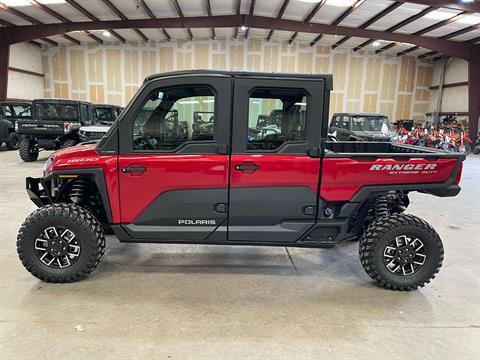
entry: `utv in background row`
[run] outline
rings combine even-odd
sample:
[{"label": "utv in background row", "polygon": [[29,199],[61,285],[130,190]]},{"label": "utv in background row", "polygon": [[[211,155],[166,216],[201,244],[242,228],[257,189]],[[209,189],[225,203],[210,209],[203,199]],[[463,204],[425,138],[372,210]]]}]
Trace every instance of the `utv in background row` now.
[{"label": "utv in background row", "polygon": [[31,103],[27,102],[5,101],[0,103],[0,146],[4,141],[8,150],[14,150],[18,149],[18,145],[21,137],[16,133],[15,128],[16,123],[18,120],[31,118]]},{"label": "utv in background row", "polygon": [[115,105],[101,104],[94,105],[97,121],[96,125],[85,126],[81,127],[79,131],[79,138],[81,142],[93,141],[101,139],[108,131],[110,127],[115,121],[120,114],[123,109],[119,106]]},{"label": "utv in background row", "polygon": [[62,148],[67,148],[75,145],[80,142],[79,134],[79,130],[82,126],[91,125],[96,123],[96,113],[94,107],[91,103],[87,102],[71,100],[45,99],[32,101],[32,119],[24,119],[17,121],[16,130],[22,136],[19,146],[19,151],[21,159],[28,162],[37,160],[40,149],[51,150],[56,150]]},{"label": "utv in background row", "polygon": [[336,136],[339,141],[389,141],[394,134],[390,121],[386,115],[377,113],[335,113],[332,118],[329,133],[336,133]]}]

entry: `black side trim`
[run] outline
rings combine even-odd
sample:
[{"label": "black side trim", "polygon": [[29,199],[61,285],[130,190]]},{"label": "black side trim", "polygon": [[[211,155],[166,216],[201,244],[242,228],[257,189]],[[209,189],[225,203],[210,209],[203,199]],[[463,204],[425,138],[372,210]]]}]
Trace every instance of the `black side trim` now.
[{"label": "black side trim", "polygon": [[367,199],[374,193],[388,192],[393,190],[408,191],[417,191],[443,197],[448,196],[456,196],[460,190],[460,186],[455,184],[454,183],[460,168],[460,164],[465,159],[461,157],[456,160],[455,167],[450,176],[446,181],[439,183],[410,184],[406,185],[385,185],[379,186],[375,185],[362,187],[353,197],[349,202],[361,202]]}]

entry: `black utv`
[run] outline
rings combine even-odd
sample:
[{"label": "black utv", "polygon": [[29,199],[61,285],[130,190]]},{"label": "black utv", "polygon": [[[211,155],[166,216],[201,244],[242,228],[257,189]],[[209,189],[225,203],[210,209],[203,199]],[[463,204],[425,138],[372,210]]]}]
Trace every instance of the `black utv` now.
[{"label": "black utv", "polygon": [[391,137],[395,135],[392,129],[392,126],[387,116],[383,114],[375,113],[334,113],[330,126],[329,133],[334,134],[339,141],[389,141]]},{"label": "black utv", "polygon": [[2,115],[0,122],[0,146],[4,141],[8,150],[17,150],[20,139],[20,137],[17,133],[15,128],[18,120],[31,118],[31,103],[19,101],[4,101],[0,103],[0,111]]},{"label": "black utv", "polygon": [[18,120],[17,125],[17,132],[22,136],[19,146],[19,151],[21,159],[28,162],[37,160],[40,149],[51,150],[56,150],[73,146],[80,142],[78,134],[80,127],[91,125],[96,123],[96,113],[94,107],[91,103],[87,102],[71,100],[47,99],[41,99],[32,101],[32,107],[33,119]]},{"label": "black utv", "polygon": [[98,122],[102,125],[112,125],[116,119],[120,114],[122,110],[121,106],[116,105],[102,104],[97,104],[95,105],[94,106]]}]

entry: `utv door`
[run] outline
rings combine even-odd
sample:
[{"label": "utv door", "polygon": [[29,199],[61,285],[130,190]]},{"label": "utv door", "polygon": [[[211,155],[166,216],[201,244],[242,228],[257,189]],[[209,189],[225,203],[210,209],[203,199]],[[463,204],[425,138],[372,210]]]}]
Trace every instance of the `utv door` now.
[{"label": "utv door", "polygon": [[[320,171],[320,159],[317,152],[319,145],[322,121],[324,116],[324,94],[325,84],[323,80],[289,79],[268,79],[245,76],[235,78],[234,103],[230,188],[229,224],[228,237],[229,241],[268,243],[293,243],[314,224],[318,205],[318,191]],[[262,121],[262,128],[256,128],[259,116],[266,120]]]},{"label": "utv door", "polygon": [[121,221],[126,232],[133,238],[153,241],[178,242],[215,241],[226,241],[226,230],[228,194],[228,155],[231,93],[231,76],[195,76],[178,76],[161,78],[147,84],[131,102],[120,122],[120,152],[118,161],[120,193]]}]

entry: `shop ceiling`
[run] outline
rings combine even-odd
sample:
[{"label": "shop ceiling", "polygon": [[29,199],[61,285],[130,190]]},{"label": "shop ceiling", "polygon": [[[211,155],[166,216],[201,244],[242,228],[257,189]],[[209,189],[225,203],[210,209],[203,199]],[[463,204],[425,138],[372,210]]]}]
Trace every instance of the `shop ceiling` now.
[{"label": "shop ceiling", "polygon": [[0,42],[6,45],[29,40],[42,46],[75,45],[94,43],[102,44],[115,43],[202,40],[216,38],[247,38],[271,40],[285,42],[353,49],[355,53],[361,49],[384,53],[392,53],[399,56],[410,54],[423,58],[445,54],[469,59],[471,50],[480,44],[480,1],[433,1],[345,0],[159,0],[6,0],[0,2],[0,22],[3,26],[0,33]]}]

